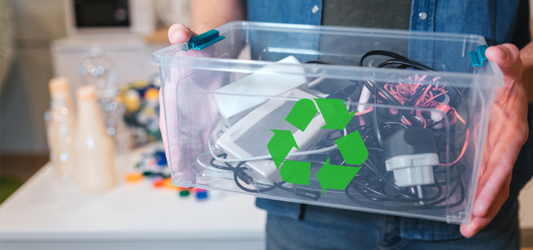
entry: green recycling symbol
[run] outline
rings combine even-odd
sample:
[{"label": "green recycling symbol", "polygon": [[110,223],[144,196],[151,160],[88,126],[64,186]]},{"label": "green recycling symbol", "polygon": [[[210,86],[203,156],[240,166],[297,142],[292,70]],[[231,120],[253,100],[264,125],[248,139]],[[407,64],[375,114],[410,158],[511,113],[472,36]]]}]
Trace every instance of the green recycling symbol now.
[{"label": "green recycling symbol", "polygon": [[[311,169],[311,163],[298,161],[285,160],[294,146],[298,151],[299,149],[291,131],[287,130],[280,130],[272,129],[274,135],[269,142],[267,147],[274,162],[283,180],[288,183],[304,185],[309,185]],[[344,190],[362,167],[331,165],[329,157],[316,175],[325,195],[328,188],[333,189]],[[347,109],[343,100],[339,99],[314,99],[326,123],[327,124],[320,129],[344,130],[356,112],[350,113]],[[368,156],[368,151],[361,136],[357,130],[336,140],[334,140],[345,162],[350,165],[360,165],[364,163]],[[300,99],[294,106],[287,116],[285,120],[303,132],[308,126],[318,112],[314,102],[310,99]]]}]

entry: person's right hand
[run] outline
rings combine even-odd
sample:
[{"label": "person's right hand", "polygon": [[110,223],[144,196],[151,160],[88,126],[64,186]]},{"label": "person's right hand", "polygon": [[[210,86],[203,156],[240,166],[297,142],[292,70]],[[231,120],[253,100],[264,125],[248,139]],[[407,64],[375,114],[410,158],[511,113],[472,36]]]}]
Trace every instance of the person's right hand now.
[{"label": "person's right hand", "polygon": [[174,44],[181,43],[189,41],[191,37],[196,36],[196,33],[195,33],[190,29],[182,24],[178,23],[176,23],[169,28],[168,33],[168,37],[171,44]]}]

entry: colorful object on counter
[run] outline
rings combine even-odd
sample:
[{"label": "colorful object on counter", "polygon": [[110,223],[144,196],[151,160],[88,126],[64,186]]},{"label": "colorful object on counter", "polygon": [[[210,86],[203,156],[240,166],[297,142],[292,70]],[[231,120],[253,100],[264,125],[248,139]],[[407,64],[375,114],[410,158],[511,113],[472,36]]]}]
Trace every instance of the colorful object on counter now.
[{"label": "colorful object on counter", "polygon": [[155,88],[150,88],[145,92],[145,96],[144,96],[146,100],[154,101],[158,101],[159,95],[159,90]]},{"label": "colorful object on counter", "polygon": [[152,80],[141,80],[127,84],[120,90],[119,96],[126,106],[126,112],[124,116],[126,123],[133,129],[134,144],[137,146],[141,146],[150,142],[162,140],[159,127],[159,84],[155,81],[159,78],[155,78]]},{"label": "colorful object on counter", "polygon": [[170,178],[165,178],[167,179],[164,179],[163,183],[163,187],[170,189],[174,189],[178,190],[181,188],[173,185],[172,186],[172,182]]},{"label": "colorful object on counter", "polygon": [[152,180],[154,187],[167,187],[173,189],[177,189],[172,184],[170,178],[170,171],[167,165],[166,156],[164,151],[156,149],[149,153],[145,153],[140,156],[139,162],[135,165],[135,169],[137,173],[143,177]]},{"label": "colorful object on counter", "polygon": [[158,177],[166,178],[170,177],[170,171],[167,166],[167,162],[165,152],[161,150],[155,150],[155,152],[142,154],[140,160],[136,166],[136,170],[143,173],[145,176]]},{"label": "colorful object on counter", "polygon": [[126,93],[124,98],[123,101],[125,103],[127,112],[133,112],[137,111],[140,107],[141,105],[140,100],[140,96],[138,92],[134,90],[128,90]]},{"label": "colorful object on counter", "polygon": [[165,179],[158,179],[154,180],[152,184],[154,188],[158,188],[163,187],[163,184]]},{"label": "colorful object on counter", "polygon": [[196,195],[197,199],[202,200],[207,199],[208,197],[207,190],[199,189],[196,191]]},{"label": "colorful object on counter", "polygon": [[144,175],[141,173],[130,173],[126,175],[126,182],[129,183],[136,183],[140,181],[144,178]]},{"label": "colorful object on counter", "polygon": [[155,152],[154,156],[157,162],[157,165],[162,166],[166,166],[168,165],[165,153],[165,151],[161,150]]},{"label": "colorful object on counter", "polygon": [[182,197],[188,197],[190,195],[190,191],[186,189],[187,190],[182,190],[179,192],[179,196]]},{"label": "colorful object on counter", "polygon": [[136,183],[145,178],[151,181],[153,188],[161,188],[178,191],[179,197],[189,197],[193,192],[198,200],[204,200],[208,198],[207,190],[196,188],[187,188],[174,186],[170,177],[170,171],[168,167],[165,152],[164,150],[155,149],[150,153],[142,154],[139,161],[135,166],[135,171],[138,172],[131,173],[126,176],[126,182],[131,183]]}]

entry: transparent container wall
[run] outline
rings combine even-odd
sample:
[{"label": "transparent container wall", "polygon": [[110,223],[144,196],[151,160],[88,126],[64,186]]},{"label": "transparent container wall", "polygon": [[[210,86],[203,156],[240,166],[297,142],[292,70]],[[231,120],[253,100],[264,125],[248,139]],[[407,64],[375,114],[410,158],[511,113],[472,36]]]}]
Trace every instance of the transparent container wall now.
[{"label": "transparent container wall", "polygon": [[[184,50],[184,43],[154,53],[154,63],[160,66],[164,115],[162,122],[163,137],[175,185],[235,191],[272,199],[364,211],[444,221],[457,224],[469,220],[478,178],[491,104],[496,90],[502,83],[502,76],[497,66],[487,62],[483,67],[472,68],[468,53],[486,42],[479,36],[402,32],[398,31],[234,22],[218,28],[225,39],[203,50]],[[363,67],[356,67],[364,53],[373,50],[384,50],[398,53],[437,71],[374,68],[389,57],[373,56],[364,60]],[[265,83],[261,88],[252,90],[247,87]],[[386,98],[393,98],[398,101],[394,104]],[[237,59],[250,56],[252,60]]]}]

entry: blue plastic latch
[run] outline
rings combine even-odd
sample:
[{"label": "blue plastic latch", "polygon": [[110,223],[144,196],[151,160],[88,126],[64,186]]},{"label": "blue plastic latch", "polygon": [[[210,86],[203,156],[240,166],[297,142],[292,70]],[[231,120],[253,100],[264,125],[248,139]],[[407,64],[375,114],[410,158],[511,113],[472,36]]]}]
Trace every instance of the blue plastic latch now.
[{"label": "blue plastic latch", "polygon": [[225,37],[219,35],[219,31],[213,29],[209,31],[191,38],[187,43],[184,48],[184,50],[188,50],[192,48],[192,49],[201,50],[211,45],[224,39]]},{"label": "blue plastic latch", "polygon": [[485,60],[487,60],[485,53],[486,49],[488,48],[487,45],[481,45],[477,47],[477,53],[474,51],[470,51],[469,53],[472,65],[472,67],[479,66],[477,67],[482,67]]}]

